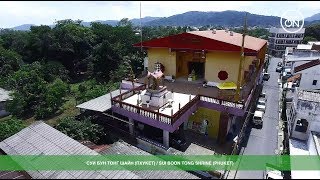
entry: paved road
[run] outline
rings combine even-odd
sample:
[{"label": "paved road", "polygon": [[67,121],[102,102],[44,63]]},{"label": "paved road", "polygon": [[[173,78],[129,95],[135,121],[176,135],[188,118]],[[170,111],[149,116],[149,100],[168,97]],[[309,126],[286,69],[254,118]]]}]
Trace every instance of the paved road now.
[{"label": "paved road", "polygon": [[[278,124],[279,118],[279,88],[278,83],[279,73],[275,72],[276,67],[278,62],[280,62],[281,58],[272,58],[269,65],[268,72],[270,73],[270,77],[269,81],[265,81],[262,92],[265,92],[267,97],[266,110],[263,121],[263,125],[261,129],[257,129],[252,127],[251,122],[247,129],[246,144],[243,155],[275,155],[275,151],[277,148],[277,135],[278,131],[276,128]],[[254,178],[255,179],[263,179],[263,171],[238,171],[236,175],[236,179],[246,179],[246,178],[250,179]]]}]

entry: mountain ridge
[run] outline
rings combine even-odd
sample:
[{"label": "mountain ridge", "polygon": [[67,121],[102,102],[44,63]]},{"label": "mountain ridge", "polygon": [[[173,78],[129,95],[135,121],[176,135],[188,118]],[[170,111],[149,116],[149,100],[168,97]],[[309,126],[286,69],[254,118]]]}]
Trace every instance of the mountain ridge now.
[{"label": "mountain ridge", "polygon": [[[213,26],[234,27],[238,27],[243,25],[243,19],[246,13],[248,13],[247,20],[249,27],[257,26],[262,27],[280,27],[280,17],[274,16],[270,16],[254,14],[244,11],[225,10],[227,11],[206,11],[208,12],[200,11],[190,11],[179,14],[177,14],[167,17],[155,17],[147,16],[141,19],[141,24],[144,26],[194,26],[198,27],[203,26]],[[306,19],[305,25],[317,23],[320,19],[320,12]],[[120,20],[97,20],[92,22],[99,22],[103,24],[107,24],[112,26],[116,26]],[[8,29],[21,30],[30,30],[30,27],[34,24],[24,24]],[[140,18],[134,18],[130,20],[134,26],[140,26]],[[88,27],[90,26],[91,22],[84,21],[81,24]],[[56,25],[47,25],[52,28]],[[308,21],[306,20],[311,18],[312,21]],[[316,18],[319,14],[319,19]]]}]

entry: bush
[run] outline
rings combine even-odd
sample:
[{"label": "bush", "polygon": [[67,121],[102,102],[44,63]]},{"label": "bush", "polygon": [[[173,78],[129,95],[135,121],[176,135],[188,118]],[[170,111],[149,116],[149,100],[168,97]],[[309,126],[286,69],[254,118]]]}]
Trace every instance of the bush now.
[{"label": "bush", "polygon": [[8,120],[0,122],[0,141],[2,141],[7,138],[15,134],[21,130],[26,127],[21,120],[20,120],[13,118]]},{"label": "bush", "polygon": [[90,118],[86,118],[82,120],[78,121],[73,117],[66,117],[59,120],[60,121],[56,127],[56,129],[62,132],[72,138],[76,140],[92,141],[93,142],[98,144],[102,142],[105,142],[106,138],[106,134],[104,132],[104,128],[101,126],[97,124],[93,124],[90,120]]}]

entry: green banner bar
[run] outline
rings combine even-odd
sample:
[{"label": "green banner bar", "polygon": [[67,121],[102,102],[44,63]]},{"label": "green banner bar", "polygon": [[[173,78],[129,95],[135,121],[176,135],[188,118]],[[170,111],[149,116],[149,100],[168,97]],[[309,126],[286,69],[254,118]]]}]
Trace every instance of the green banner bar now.
[{"label": "green banner bar", "polygon": [[184,170],[188,171],[195,170],[202,170],[206,171],[217,170],[265,170],[267,165],[272,166],[277,169],[282,171],[289,170],[320,170],[320,161],[319,156],[290,156],[286,155],[280,156],[263,156],[259,155],[237,156],[215,155],[206,156],[202,155],[193,156],[163,155],[152,156],[148,155],[104,155],[88,156],[90,155],[55,156],[37,155],[39,156],[29,155],[12,156],[4,155],[0,155],[0,171],[23,170]]}]

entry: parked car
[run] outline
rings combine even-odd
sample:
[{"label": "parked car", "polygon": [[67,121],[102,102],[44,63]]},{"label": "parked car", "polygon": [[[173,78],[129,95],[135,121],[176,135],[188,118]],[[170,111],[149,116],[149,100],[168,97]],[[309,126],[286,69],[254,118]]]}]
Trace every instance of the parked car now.
[{"label": "parked car", "polygon": [[259,97],[258,102],[257,104],[264,105],[266,105],[267,99],[262,97]]},{"label": "parked car", "polygon": [[263,92],[259,95],[259,98],[266,98],[266,94],[267,93]]},{"label": "parked car", "polygon": [[277,66],[280,67],[282,67],[282,63],[280,62],[278,62]]},{"label": "parked car", "polygon": [[264,81],[268,81],[270,77],[270,74],[268,73],[264,73],[263,75],[263,79]]},{"label": "parked car", "polygon": [[276,70],[276,72],[281,73],[282,71],[282,67],[277,67]]},{"label": "parked car", "polygon": [[257,111],[261,111],[265,112],[266,110],[266,106],[261,104],[258,104],[256,108]]},{"label": "parked car", "polygon": [[253,119],[253,123],[256,125],[262,125],[263,124],[263,120],[264,112],[263,111],[259,111],[257,109],[254,113]]}]

